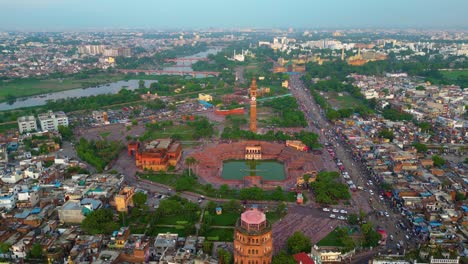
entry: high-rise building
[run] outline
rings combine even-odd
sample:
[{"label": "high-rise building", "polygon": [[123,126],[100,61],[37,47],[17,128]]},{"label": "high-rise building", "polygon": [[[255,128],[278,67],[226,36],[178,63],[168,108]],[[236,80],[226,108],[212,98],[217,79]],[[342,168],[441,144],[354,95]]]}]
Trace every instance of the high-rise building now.
[{"label": "high-rise building", "polygon": [[119,56],[119,50],[114,48],[110,48],[112,49],[106,49],[103,51],[103,55],[109,57],[115,57]]},{"label": "high-rise building", "polygon": [[94,55],[101,54],[104,52],[105,46],[103,45],[84,45],[78,47],[78,52],[84,54],[89,54]]},{"label": "high-rise building", "polygon": [[58,130],[58,127],[61,125],[66,127],[69,123],[68,122],[68,118],[64,112],[60,111],[61,112],[56,112],[48,111],[47,113],[39,114],[38,117],[41,128],[44,131],[54,130]]},{"label": "high-rise building", "polygon": [[257,209],[250,209],[241,214],[241,218],[237,221],[234,236],[234,264],[270,264],[272,260],[273,244],[271,224],[267,220],[265,214]]},{"label": "high-rise building", "polygon": [[118,56],[129,57],[131,57],[131,50],[130,48],[122,47],[120,48],[118,48]]},{"label": "high-rise building", "polygon": [[37,129],[36,118],[35,120],[34,116],[22,116],[24,117],[19,117],[17,121],[18,121],[18,126],[20,134],[21,133],[26,132],[38,130]]},{"label": "high-rise building", "polygon": [[251,97],[250,106],[250,130],[255,133],[257,132],[257,127],[256,118],[257,114],[256,110],[257,110],[256,106],[257,86],[255,78],[253,78],[249,89],[250,89],[250,99]]}]

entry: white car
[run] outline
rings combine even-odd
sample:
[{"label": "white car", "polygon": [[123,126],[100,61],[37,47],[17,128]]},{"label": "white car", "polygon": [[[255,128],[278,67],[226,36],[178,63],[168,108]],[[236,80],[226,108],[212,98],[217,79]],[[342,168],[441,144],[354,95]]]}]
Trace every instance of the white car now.
[{"label": "white car", "polygon": [[337,213],[339,213],[339,210],[337,209],[333,209],[332,212]]},{"label": "white car", "polygon": [[347,220],[347,218],[343,216],[338,216],[337,219],[342,220]]},{"label": "white car", "polygon": [[340,210],[340,213],[343,214],[347,214],[347,211],[345,210]]},{"label": "white car", "polygon": [[324,213],[325,212],[329,212],[331,210],[327,208],[323,208]]},{"label": "white car", "polygon": [[373,191],[371,190],[368,191],[370,192],[368,193],[373,194]]},{"label": "white car", "polygon": [[336,215],[335,214],[331,214],[329,217],[333,219],[337,218],[336,217]]},{"label": "white car", "polygon": [[389,216],[388,212],[386,212],[384,213],[386,217],[390,217]]},{"label": "white car", "polygon": [[379,199],[381,200],[385,200],[384,199],[382,195],[379,195]]}]

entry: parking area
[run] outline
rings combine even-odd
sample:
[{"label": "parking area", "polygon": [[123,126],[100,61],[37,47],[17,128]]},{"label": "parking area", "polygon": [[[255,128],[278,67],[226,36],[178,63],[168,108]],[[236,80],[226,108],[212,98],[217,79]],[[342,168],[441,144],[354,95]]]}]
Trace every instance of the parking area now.
[{"label": "parking area", "polygon": [[297,231],[301,231],[305,235],[311,238],[312,243],[315,244],[326,236],[339,225],[344,224],[344,222],[337,219],[331,219],[328,212],[325,212],[318,208],[294,205],[288,208],[288,214],[283,218],[273,224],[273,230],[274,252],[277,253],[284,248],[288,237]]}]

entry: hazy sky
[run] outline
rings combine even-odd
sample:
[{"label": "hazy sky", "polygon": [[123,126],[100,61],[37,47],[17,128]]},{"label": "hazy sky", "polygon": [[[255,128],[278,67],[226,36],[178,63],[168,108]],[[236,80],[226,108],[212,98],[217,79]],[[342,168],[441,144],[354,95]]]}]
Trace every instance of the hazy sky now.
[{"label": "hazy sky", "polygon": [[269,28],[277,27],[286,28],[339,28],[362,27],[426,27],[449,28],[468,28],[468,0],[284,0],[163,0],[0,0],[0,29],[24,29],[28,30],[105,28],[154,28],[158,29],[177,28],[236,28],[240,27]]}]

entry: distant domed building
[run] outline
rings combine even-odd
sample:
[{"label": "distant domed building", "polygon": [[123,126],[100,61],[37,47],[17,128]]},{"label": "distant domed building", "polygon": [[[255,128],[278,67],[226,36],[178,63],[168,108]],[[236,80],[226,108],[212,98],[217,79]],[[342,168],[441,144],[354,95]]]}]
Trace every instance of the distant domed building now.
[{"label": "distant domed building", "polygon": [[265,214],[257,209],[250,209],[241,214],[240,218],[236,224],[234,236],[234,264],[270,264],[272,260],[273,245],[271,224],[267,220]]}]

